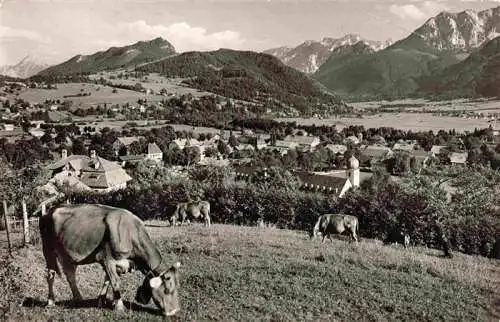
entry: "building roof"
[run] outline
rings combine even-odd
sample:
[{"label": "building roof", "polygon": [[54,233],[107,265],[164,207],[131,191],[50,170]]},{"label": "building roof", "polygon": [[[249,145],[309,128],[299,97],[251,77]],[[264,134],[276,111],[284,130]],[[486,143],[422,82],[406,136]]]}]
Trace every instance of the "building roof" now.
[{"label": "building roof", "polygon": [[450,162],[454,163],[465,164],[467,160],[468,156],[468,152],[456,153],[458,152],[454,152],[450,154],[449,159],[450,157]]},{"label": "building roof", "polygon": [[420,158],[424,159],[428,157],[429,157],[430,153],[429,151],[425,151],[420,149],[418,150],[413,150],[411,153],[412,156],[416,158]]},{"label": "building roof", "polygon": [[201,146],[202,144],[201,142],[195,139],[192,138],[190,139],[176,139],[171,142],[175,144],[181,149],[184,149],[188,142],[188,140],[189,140],[189,146]]},{"label": "building roof", "polygon": [[350,136],[344,139],[344,143],[346,143],[350,141],[355,144],[359,144],[360,142],[359,138],[353,135],[351,136]]},{"label": "building roof", "polygon": [[157,154],[162,153],[162,151],[158,146],[157,144],[153,142],[154,143],[148,143],[147,152],[149,154]]},{"label": "building roof", "polygon": [[447,147],[443,145],[433,145],[431,148],[430,152],[434,154],[439,154],[441,150],[442,149]]},{"label": "building roof", "polygon": [[128,146],[134,142],[138,141],[142,138],[144,138],[141,136],[134,136],[130,137],[118,137],[117,140],[118,141],[123,145],[126,146]]},{"label": "building roof", "polygon": [[253,150],[251,151],[255,150],[254,146],[250,144],[240,144],[236,146],[235,149],[239,151],[246,150]]},{"label": "building roof", "polygon": [[80,170],[87,164],[90,159],[90,157],[83,155],[71,155],[66,158],[62,159],[61,159],[49,165],[48,168],[50,170],[55,170],[63,167],[69,164],[75,171],[79,171]]},{"label": "building roof", "polygon": [[272,146],[282,148],[293,149],[297,147],[299,143],[292,141],[276,140],[274,145]]},{"label": "building roof", "polygon": [[301,145],[312,145],[314,142],[319,143],[319,138],[316,136],[308,136],[292,135],[288,135],[282,140],[288,142],[293,142],[297,143]]},{"label": "building roof", "polygon": [[295,171],[294,173],[299,179],[299,180],[305,184],[316,185],[322,187],[334,188],[338,189],[342,189],[346,182],[347,178],[345,177],[343,178],[339,176],[335,176],[315,173],[306,171]]},{"label": "building roof", "polygon": [[87,185],[92,188],[108,188],[125,183],[133,179],[126,173],[124,169],[117,164],[97,156],[95,159],[90,160],[84,168],[82,168],[82,172],[80,176],[80,180]]},{"label": "building roof", "polygon": [[329,144],[325,146],[327,147],[326,148],[336,154],[337,153],[341,153],[341,154],[347,151],[347,147],[346,145],[336,144]]},{"label": "building roof", "polygon": [[412,151],[414,150],[415,144],[413,143],[406,143],[402,142],[404,143],[395,143],[392,149],[395,150]]},{"label": "building roof", "polygon": [[362,154],[370,158],[382,158],[388,154],[392,152],[392,151],[389,147],[378,145],[367,145],[369,146],[365,146],[361,151],[361,155]]}]

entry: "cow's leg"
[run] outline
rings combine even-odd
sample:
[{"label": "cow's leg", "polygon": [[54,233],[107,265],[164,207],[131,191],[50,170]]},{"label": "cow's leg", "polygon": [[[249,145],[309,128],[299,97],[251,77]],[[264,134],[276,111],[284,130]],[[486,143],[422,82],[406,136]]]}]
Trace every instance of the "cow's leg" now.
[{"label": "cow's leg", "polygon": [[107,275],[107,278],[109,281],[113,290],[113,305],[115,310],[120,311],[124,311],[125,307],[121,298],[120,289],[120,282],[119,277],[116,270],[116,264],[110,261],[105,261],[103,265]]},{"label": "cow's leg", "polygon": [[322,243],[324,243],[326,236],[326,234],[323,234],[322,237]]},{"label": "cow's leg", "polygon": [[74,301],[80,301],[82,300],[82,296],[79,290],[78,289],[76,279],[76,270],[77,266],[67,262],[63,261],[63,269],[68,282],[72,292]]},{"label": "cow's leg", "polygon": [[106,297],[110,282],[110,281],[107,274],[106,273],[105,277],[98,299],[98,306],[100,307],[104,307],[106,302]]},{"label": "cow's leg", "polygon": [[210,217],[208,213],[206,214],[205,215],[205,225],[209,227],[210,227],[211,223]]},{"label": "cow's leg", "polygon": [[56,271],[51,269],[47,269],[47,274],[48,292],[48,301],[47,306],[50,307],[55,306],[55,299],[53,287]]}]

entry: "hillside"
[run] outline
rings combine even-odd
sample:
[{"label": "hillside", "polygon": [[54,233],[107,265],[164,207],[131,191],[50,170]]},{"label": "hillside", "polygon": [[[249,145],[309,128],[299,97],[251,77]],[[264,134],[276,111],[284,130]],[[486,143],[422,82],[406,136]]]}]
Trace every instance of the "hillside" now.
[{"label": "hillside", "polygon": [[[363,238],[358,245],[348,243],[343,237],[321,244],[320,240],[309,241],[307,234],[269,228],[244,227],[215,224],[208,229],[199,224],[187,227],[147,228],[164,259],[164,266],[180,260],[180,285],[181,311],[178,317],[180,321],[234,320],[340,321],[496,321],[499,317],[494,304],[499,295],[495,282],[498,276],[498,263],[489,259],[458,254],[452,259],[441,258],[439,252],[429,249],[412,247],[408,250],[395,246],[384,246]],[[3,291],[0,306],[7,308],[8,320],[15,321],[56,319],[65,321],[88,320],[90,316],[95,321],[131,319],[138,321],[164,321],[154,305],[142,306],[134,303],[135,292],[144,277],[138,272],[121,276],[123,299],[128,312],[121,314],[106,308],[98,308],[95,300],[104,279],[104,272],[100,265],[82,266],[77,270],[77,281],[85,301],[78,307],[72,307],[70,289],[63,275],[55,278],[56,307],[44,308],[47,295],[47,288],[43,258],[40,245],[18,251],[13,260],[4,259],[0,268],[0,286]]]},{"label": "hillside", "polygon": [[101,51],[90,55],[78,55],[65,62],[46,69],[37,74],[40,76],[59,75],[70,75],[78,73],[93,73],[106,70],[111,70],[126,67],[134,67],[137,65],[157,60],[175,54],[175,49],[168,41],[160,37],[148,41],[140,41],[132,45],[121,47],[112,47],[105,51]]},{"label": "hillside", "polygon": [[473,53],[465,60],[447,68],[441,73],[428,78],[422,81],[423,85],[419,88],[422,92],[440,95],[453,96],[472,96],[495,97],[500,95],[500,36],[483,45],[480,49]]},{"label": "hillside", "polygon": [[415,93],[419,89],[423,79],[439,73],[446,68],[459,62],[462,57],[470,53],[476,46],[480,46],[497,32],[498,23],[500,19],[500,7],[493,9],[477,12],[469,10],[459,13],[450,13],[444,12],[430,19],[421,27],[407,37],[380,51],[374,53],[347,59],[333,59],[326,61],[314,75],[317,80],[340,95],[354,99],[396,98],[411,95],[420,95]]},{"label": "hillside", "polygon": [[138,69],[145,72],[157,72],[167,77],[176,77],[189,78],[183,82],[190,86],[231,98],[264,103],[271,106],[278,101],[286,105],[291,106],[304,113],[326,104],[333,106],[344,106],[339,99],[318,83],[302,73],[281,63],[278,59],[269,55],[247,51],[240,51],[224,49],[210,52],[189,52],[170,57],[166,59],[139,67]]},{"label": "hillside", "polygon": [[49,65],[40,61],[32,56],[25,56],[21,61],[14,65],[0,66],[0,75],[8,76],[10,77],[23,79],[32,76],[49,67]]},{"label": "hillside", "polygon": [[390,44],[389,42],[382,42],[367,40],[356,34],[348,34],[340,38],[334,38],[326,37],[319,41],[308,40],[298,46],[293,48],[289,47],[282,47],[265,50],[264,53],[270,54],[278,58],[287,65],[305,73],[309,73],[311,74],[317,71],[336,49],[340,47],[350,46],[361,42],[375,51],[381,50]]},{"label": "hillside", "polygon": [[404,49],[395,46],[378,52],[365,54],[349,53],[332,57],[313,75],[317,80],[341,96],[360,98],[371,98],[376,97],[380,98],[401,97],[413,93],[418,87],[418,78],[440,70],[444,64],[444,60],[440,56],[414,49]]}]

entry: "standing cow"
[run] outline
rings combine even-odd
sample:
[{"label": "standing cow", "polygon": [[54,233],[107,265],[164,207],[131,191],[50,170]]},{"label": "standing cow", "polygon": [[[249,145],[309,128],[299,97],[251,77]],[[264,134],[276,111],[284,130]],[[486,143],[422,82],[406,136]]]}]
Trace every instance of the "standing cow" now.
[{"label": "standing cow", "polygon": [[200,218],[204,219],[205,226],[211,226],[210,213],[210,203],[207,201],[192,201],[188,202],[178,203],[174,212],[170,219],[172,226],[175,226],[180,219],[182,225],[188,220],[192,221]]},{"label": "standing cow", "polygon": [[48,214],[40,218],[39,224],[43,248],[43,252],[47,267],[48,297],[48,306],[55,305],[53,286],[55,274],[61,275],[58,263],[62,266],[73,295],[74,300],[80,300],[82,296],[78,289],[76,281],[76,266],[96,263],[100,263],[105,270],[106,276],[99,297],[99,303],[105,300],[109,285],[112,289],[115,310],[125,310],[120,293],[121,288],[119,275],[138,269],[145,275],[144,281],[137,291],[136,299],[139,303],[146,304],[152,299],[165,316],[175,315],[180,309],[178,294],[179,282],[178,270],[180,263],[176,263],[167,270],[160,271],[160,266],[162,259],[158,250],[151,240],[141,220],[136,216],[127,210],[98,204],[77,204],[56,207],[50,210]]},{"label": "standing cow", "polygon": [[349,232],[352,239],[358,242],[357,234],[359,227],[359,225],[357,217],[349,215],[337,214],[322,214],[318,219],[313,229],[310,234],[310,238],[312,239],[321,233],[323,237],[322,242],[324,242],[326,236],[333,241],[330,234],[341,234],[345,231]]}]

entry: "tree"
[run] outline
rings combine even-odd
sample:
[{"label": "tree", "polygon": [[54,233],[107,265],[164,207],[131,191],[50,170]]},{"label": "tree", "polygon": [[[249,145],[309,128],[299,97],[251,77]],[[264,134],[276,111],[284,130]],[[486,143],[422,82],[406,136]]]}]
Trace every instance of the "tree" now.
[{"label": "tree", "polygon": [[228,142],[230,146],[234,148],[235,147],[239,145],[237,138],[231,133],[230,138],[229,136],[229,140]]}]

